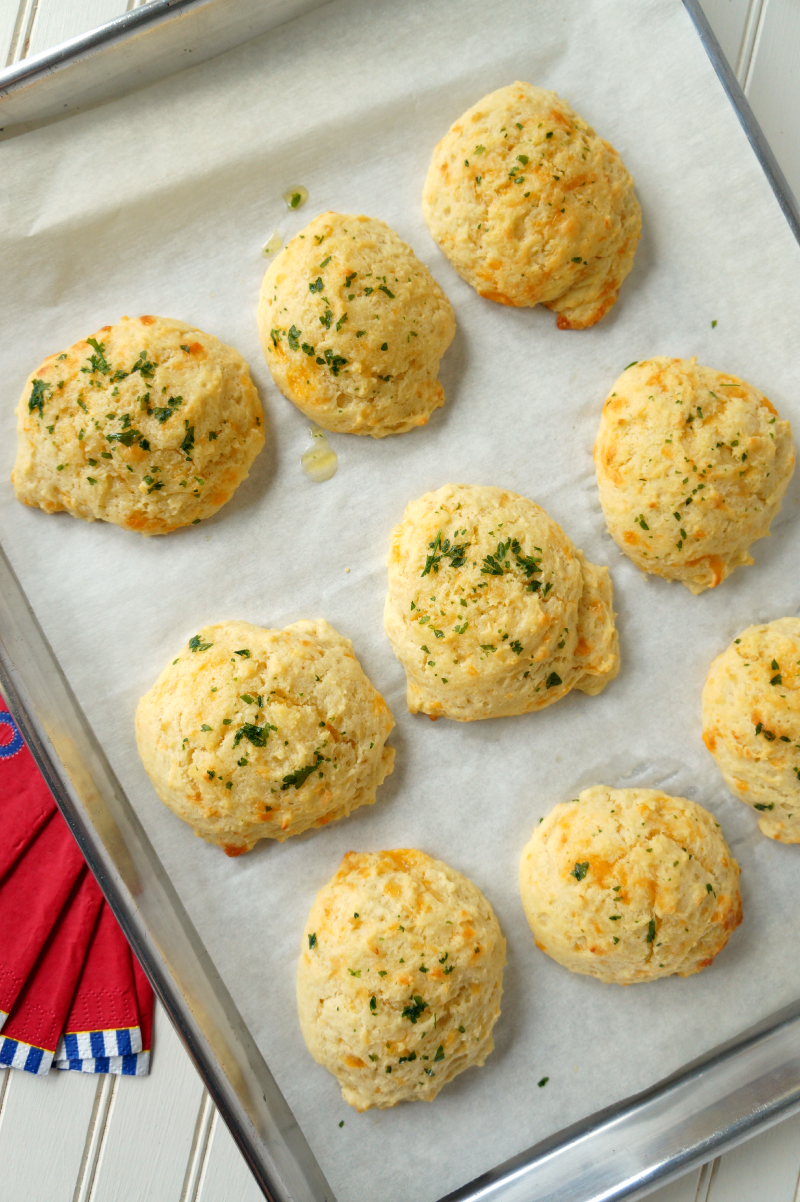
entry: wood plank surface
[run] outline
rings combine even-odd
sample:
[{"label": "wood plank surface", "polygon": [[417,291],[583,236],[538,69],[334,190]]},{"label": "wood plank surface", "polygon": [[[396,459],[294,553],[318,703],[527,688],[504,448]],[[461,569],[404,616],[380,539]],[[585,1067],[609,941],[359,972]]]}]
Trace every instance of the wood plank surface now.
[{"label": "wood plank surface", "polygon": [[0,66],[5,66],[9,64],[13,37],[17,21],[18,7],[16,0],[0,0]]},{"label": "wood plank surface", "polygon": [[747,19],[753,0],[701,0],[701,6],[728,61],[735,71],[737,70]]},{"label": "wood plank surface", "polygon": [[96,1202],[180,1202],[205,1093],[202,1083],[162,1008],[156,1006],[153,1044],[153,1072],[146,1078],[118,1078],[88,1198]]},{"label": "wood plank surface", "polygon": [[223,1121],[216,1110],[205,1163],[194,1202],[263,1202],[263,1196]]},{"label": "wood plank surface", "polygon": [[22,1071],[7,1070],[7,1082],[0,1118],[0,1199],[4,1202],[71,1202],[81,1165],[85,1141],[99,1084],[98,1078],[88,1075],[53,1071],[42,1078]]},{"label": "wood plank surface", "polygon": [[43,3],[39,2],[31,28],[28,55],[33,55],[105,23],[125,11],[127,7],[126,0],[74,0],[70,3]]},{"label": "wood plank surface", "polygon": [[800,1117],[794,1117],[755,1137],[720,1158],[719,1165],[709,1193],[709,1202],[795,1202],[800,1171]]},{"label": "wood plank surface", "polygon": [[768,141],[778,160],[796,197],[800,197],[800,2],[796,0],[765,0],[753,53],[753,58],[745,87],[745,91]]}]

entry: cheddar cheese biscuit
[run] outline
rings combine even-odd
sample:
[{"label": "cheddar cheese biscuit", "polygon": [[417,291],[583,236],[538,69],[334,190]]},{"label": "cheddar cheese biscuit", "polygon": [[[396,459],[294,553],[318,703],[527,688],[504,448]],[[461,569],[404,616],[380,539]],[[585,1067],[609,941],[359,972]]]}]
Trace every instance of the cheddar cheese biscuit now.
[{"label": "cheddar cheese biscuit", "polygon": [[388,708],[359,665],[350,642],[321,620],[296,622],[283,630],[268,630],[243,622],[226,622],[202,628],[164,670],[151,690],[140,701],[135,718],[139,755],[160,799],[200,836],[234,856],[250,850],[259,838],[280,840],[346,816],[357,807],[374,802],[377,787],[392,770],[395,751],[384,744],[394,724]]},{"label": "cheddar cheese biscuit", "polygon": [[800,618],[788,617],[746,628],[711,665],[703,690],[703,738],[732,793],[759,813],[759,827],[764,835],[785,843],[800,843]]},{"label": "cheddar cheese biscuit", "polygon": [[18,500],[51,513],[64,510],[86,521],[104,520],[146,535],[162,534],[209,517],[228,501],[247,474],[264,441],[262,408],[245,362],[237,351],[186,323],[145,315],[106,327],[63,352],[49,356],[27,381],[18,406],[18,452],[12,478]]},{"label": "cheddar cheese biscuit", "polygon": [[392,534],[388,558],[389,586],[385,609],[385,631],[406,673],[409,712],[469,720],[525,713],[545,707],[575,688],[593,695],[601,691],[619,670],[618,638],[614,622],[612,585],[607,569],[588,563],[558,525],[534,502],[498,487],[447,485],[412,502]]},{"label": "cheddar cheese biscuit", "polygon": [[609,532],[617,544],[643,571],[682,582],[694,595],[721,584],[737,566],[753,564],[748,550],[752,541],[767,535],[793,472],[795,457],[790,426],[759,391],[733,375],[697,365],[696,361],[660,357],[629,366],[616,382],[605,403],[594,451],[600,498]]},{"label": "cheddar cheese biscuit", "polygon": [[462,115],[436,147],[423,192],[423,213],[431,233],[458,273],[483,297],[516,307],[543,303],[558,313],[558,328],[580,329],[593,325],[610,310],[631,267],[640,233],[641,215],[632,180],[616,151],[602,139],[556,93],[518,82],[487,95]]},{"label": "cheddar cheese biscuit", "polygon": [[709,965],[742,920],[738,866],[713,815],[692,801],[649,789],[613,789],[596,785],[583,791],[577,799],[557,805],[535,829],[520,862],[520,892],[525,913],[539,948],[570,971],[591,975],[606,983],[629,984],[676,974],[687,976]]},{"label": "cheddar cheese biscuit", "polygon": [[297,999],[301,1030],[312,1057],[337,1077],[345,1101],[361,1112],[372,1107],[389,1108],[404,1100],[433,1100],[445,1084],[469,1066],[481,1066],[493,1048],[492,1029],[499,1016],[506,945],[491,906],[479,889],[459,872],[415,849],[401,849],[372,853],[347,853],[334,877],[317,895],[303,933],[297,980]]},{"label": "cheddar cheese biscuit", "polygon": [[378,219],[328,212],[319,216],[274,259],[264,277],[258,311],[258,327],[265,358],[277,386],[305,415],[327,430],[383,437],[425,425],[433,411],[444,403],[444,392],[437,378],[440,359],[454,337],[455,323],[451,304],[428,270],[392,229]]}]

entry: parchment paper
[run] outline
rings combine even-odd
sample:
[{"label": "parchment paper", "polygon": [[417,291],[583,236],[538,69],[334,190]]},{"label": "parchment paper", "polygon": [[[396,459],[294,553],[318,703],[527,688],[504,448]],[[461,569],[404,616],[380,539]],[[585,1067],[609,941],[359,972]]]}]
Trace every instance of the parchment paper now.
[{"label": "parchment paper", "polygon": [[[590,454],[603,399],[626,364],[658,353],[686,357],[745,376],[800,428],[796,366],[800,307],[800,253],[679,0],[438,0],[434,3],[338,1],[218,59],[115,103],[4,144],[1,168],[8,195],[2,232],[2,542],[94,729],[341,1202],[428,1202],[567,1124],[652,1083],[800,994],[800,851],[762,838],[752,812],[730,796],[700,738],[700,690],[709,662],[747,624],[799,612],[798,484],[792,485],[771,538],[755,545],[755,565],[698,599],[676,584],[644,578],[617,550],[604,530]],[[232,617],[272,627],[319,614],[345,634],[395,715],[396,768],[373,806],[330,828],[232,860],[203,842],[160,805],[138,761],[132,732],[135,704],[168,659],[202,624]],[[382,632],[387,536],[409,500],[448,481],[500,484],[538,500],[593,561],[612,566],[623,666],[618,679],[597,699],[575,694],[537,715],[463,725],[407,715],[402,672]],[[336,1082],[306,1053],[296,1021],[294,982],[300,934],[312,899],[347,850],[411,845],[442,858],[472,878],[491,900],[509,942],[503,1011],[487,1067],[462,1074],[434,1103],[358,1115],[342,1103]],[[15,446],[12,410],[27,375],[43,357],[123,315],[149,312],[188,320],[239,348],[250,363],[268,414],[268,444],[243,487],[213,520],[148,541],[115,527],[22,508],[8,484]],[[486,92],[518,78],[556,89],[620,151],[634,176],[645,218],[634,269],[612,314],[588,332],[558,332],[551,312],[507,309],[481,299],[456,276],[425,230],[419,199],[432,148],[455,118]],[[287,238],[326,208],[383,217],[415,248],[453,301],[459,329],[440,371],[448,402],[424,430],[382,441],[331,435],[341,466],[333,481],[313,484],[299,470],[308,423],[273,387],[256,340],[255,309],[264,263],[259,248],[277,223]],[[694,798],[714,810],[741,864],[745,922],[711,968],[695,977],[621,989],[569,974],[535,949],[516,892],[518,857],[540,815],[592,783],[653,786]],[[298,182],[309,188],[309,204],[288,216],[280,193]]]}]

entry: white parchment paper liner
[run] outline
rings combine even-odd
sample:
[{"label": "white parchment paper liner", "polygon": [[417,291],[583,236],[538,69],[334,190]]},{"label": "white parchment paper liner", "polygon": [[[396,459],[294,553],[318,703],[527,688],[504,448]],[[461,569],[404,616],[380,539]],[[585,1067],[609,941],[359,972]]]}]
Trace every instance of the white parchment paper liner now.
[{"label": "white parchment paper liner", "polygon": [[[793,484],[771,538],[755,545],[755,565],[698,599],[676,584],[644,579],[604,532],[590,456],[602,401],[626,363],[657,354],[683,355],[745,376],[800,428],[796,358],[800,311],[800,253],[679,0],[440,0],[436,4],[339,1],[224,56],[118,102],[3,144],[2,368],[0,536],[73,688],[341,1202],[428,1202],[566,1124],[650,1084],[800,993],[800,851],[762,838],[752,813],[730,796],[700,740],[700,689],[709,662],[743,626],[799,611],[798,486]],[[397,765],[374,806],[331,828],[233,860],[198,840],[158,802],[136,757],[132,720],[137,700],[185,639],[206,622],[235,617],[271,627],[319,614],[345,633],[396,717]],[[598,699],[576,694],[538,715],[466,725],[408,717],[403,675],[382,633],[387,535],[410,499],[447,481],[501,484],[538,500],[592,560],[612,566],[623,661],[620,677]],[[467,1072],[429,1106],[357,1116],[304,1048],[295,1014],[294,979],[300,934],[310,903],[346,850],[416,845],[467,873],[490,897],[508,940],[506,987],[496,1049],[483,1070]],[[25,378],[41,358],[123,315],[149,312],[186,319],[237,347],[250,362],[267,413],[268,445],[232,502],[208,523],[158,540],[22,508],[8,484],[15,446],[12,410]],[[510,310],[482,300],[456,276],[427,233],[420,212],[421,188],[433,146],[462,111],[488,91],[518,78],[556,89],[623,154],[642,202],[645,235],[616,309],[592,331],[560,333],[547,310]],[[299,471],[308,423],[273,387],[257,344],[254,309],[264,264],[259,248],[277,223],[287,238],[326,207],[387,220],[429,266],[454,303],[459,330],[440,371],[448,402],[424,430],[382,441],[332,436],[341,470],[328,484],[312,484]],[[741,864],[745,923],[712,967],[697,977],[623,989],[570,975],[535,950],[518,901],[516,864],[533,825],[553,804],[596,782],[659,787],[700,800],[717,814]],[[280,193],[297,182],[309,189],[308,205],[288,215]]]}]

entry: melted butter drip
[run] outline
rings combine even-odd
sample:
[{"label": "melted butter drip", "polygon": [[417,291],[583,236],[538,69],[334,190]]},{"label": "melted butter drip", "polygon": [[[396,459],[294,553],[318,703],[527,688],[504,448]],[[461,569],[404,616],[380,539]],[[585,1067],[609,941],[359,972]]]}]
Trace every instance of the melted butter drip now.
[{"label": "melted butter drip", "polygon": [[276,228],[262,247],[262,257],[269,257],[282,248],[283,243],[281,235]]},{"label": "melted butter drip", "polygon": [[307,189],[301,185],[297,185],[288,189],[283,193],[283,197],[289,209],[295,210],[303,206],[307,200],[309,195]]},{"label": "melted butter drip", "polygon": [[336,453],[330,446],[324,431],[316,427],[312,427],[310,431],[312,439],[312,446],[301,457],[301,466],[306,475],[315,482],[323,482],[328,480],[336,474],[338,467],[338,458]]}]

